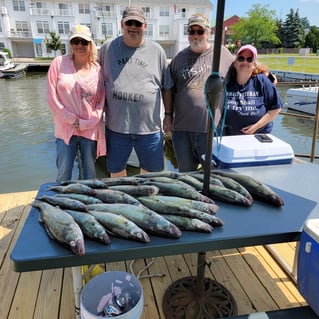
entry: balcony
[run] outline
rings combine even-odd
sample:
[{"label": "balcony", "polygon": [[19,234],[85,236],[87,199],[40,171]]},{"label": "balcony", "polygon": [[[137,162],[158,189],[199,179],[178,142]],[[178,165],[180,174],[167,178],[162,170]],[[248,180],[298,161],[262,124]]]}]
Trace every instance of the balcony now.
[{"label": "balcony", "polygon": [[112,10],[113,11],[105,11],[99,10],[95,10],[95,17],[98,18],[116,18],[116,12]]},{"label": "balcony", "polygon": [[10,32],[10,37],[15,38],[32,38],[32,32],[30,31],[16,31],[11,29]]},{"label": "balcony", "polygon": [[34,16],[49,16],[53,17],[54,16],[69,17],[74,15],[72,10],[70,9],[57,9],[39,8],[30,8],[30,14]]}]

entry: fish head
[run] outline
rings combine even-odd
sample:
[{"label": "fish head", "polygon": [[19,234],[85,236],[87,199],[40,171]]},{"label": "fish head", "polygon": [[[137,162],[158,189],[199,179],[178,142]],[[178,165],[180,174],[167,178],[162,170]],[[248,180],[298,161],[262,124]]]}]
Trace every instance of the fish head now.
[{"label": "fish head", "polygon": [[111,242],[110,238],[105,231],[101,236],[100,239],[102,243],[109,244]]},{"label": "fish head", "polygon": [[167,226],[165,228],[165,234],[169,236],[171,238],[177,239],[181,237],[182,236],[182,232],[179,227],[178,227],[172,223],[169,222]]},{"label": "fish head", "polygon": [[84,241],[81,239],[76,239],[78,240],[71,241],[69,244],[71,249],[73,253],[79,256],[83,256],[85,254],[85,250]]},{"label": "fish head", "polygon": [[150,241],[149,235],[146,232],[142,231],[135,231],[133,237],[134,237],[138,240],[145,243],[149,243]]}]

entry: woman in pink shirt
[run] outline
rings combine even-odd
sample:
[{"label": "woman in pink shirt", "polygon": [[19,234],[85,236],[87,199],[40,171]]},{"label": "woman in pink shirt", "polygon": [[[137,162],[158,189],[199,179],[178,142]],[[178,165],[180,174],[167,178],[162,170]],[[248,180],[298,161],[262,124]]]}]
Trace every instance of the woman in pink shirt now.
[{"label": "woman in pink shirt", "polygon": [[100,66],[97,62],[97,49],[92,39],[90,30],[87,26],[77,25],[71,29],[69,40],[70,46],[70,54],[56,57],[52,62],[49,69],[47,79],[47,102],[53,113],[55,131],[57,155],[56,162],[58,172],[56,180],[59,182],[71,179],[74,162],[78,151],[81,155],[80,159],[82,168],[82,178],[85,179],[95,178],[95,162],[97,157],[102,156],[106,154],[106,148],[103,119],[103,114],[105,99],[104,83]]}]

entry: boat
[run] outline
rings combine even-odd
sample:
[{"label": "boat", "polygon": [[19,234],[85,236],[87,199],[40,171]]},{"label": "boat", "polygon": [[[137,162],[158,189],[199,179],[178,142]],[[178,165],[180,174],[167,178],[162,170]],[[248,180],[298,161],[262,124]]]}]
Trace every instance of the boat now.
[{"label": "boat", "polygon": [[15,67],[15,65],[10,59],[7,52],[0,51],[0,72],[5,71],[11,69]]},{"label": "boat", "polygon": [[26,71],[27,65],[25,64],[17,64],[13,63],[9,57],[7,52],[0,51],[0,78],[4,78],[15,79],[19,78],[25,75],[26,74],[25,69]]},{"label": "boat", "polygon": [[295,88],[291,88],[287,90],[286,95],[286,101],[288,109],[290,109],[309,114],[314,115],[316,114],[316,109],[318,93],[318,88],[319,86],[306,86],[308,87]]}]

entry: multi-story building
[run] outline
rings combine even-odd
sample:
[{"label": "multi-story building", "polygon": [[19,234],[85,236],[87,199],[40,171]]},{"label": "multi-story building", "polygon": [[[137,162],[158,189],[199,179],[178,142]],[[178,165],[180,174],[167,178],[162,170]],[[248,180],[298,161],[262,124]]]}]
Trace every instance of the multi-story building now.
[{"label": "multi-story building", "polygon": [[46,37],[50,37],[50,31],[54,32],[61,38],[64,53],[68,51],[68,35],[72,26],[78,24],[87,25],[91,30],[94,40],[98,46],[105,41],[116,37],[121,34],[121,27],[120,23],[123,11],[128,4],[143,7],[147,20],[147,28],[145,36],[161,44],[165,50],[168,58],[172,57],[180,50],[188,45],[187,34],[187,22],[190,15],[196,13],[203,13],[211,18],[213,6],[209,0],[140,0],[136,1],[124,0],[103,0],[96,2],[85,0],[76,1],[68,0],[0,0],[0,48],[8,48],[14,57],[52,57],[56,54],[47,48],[45,42]]}]

